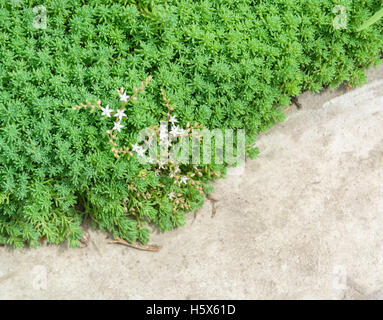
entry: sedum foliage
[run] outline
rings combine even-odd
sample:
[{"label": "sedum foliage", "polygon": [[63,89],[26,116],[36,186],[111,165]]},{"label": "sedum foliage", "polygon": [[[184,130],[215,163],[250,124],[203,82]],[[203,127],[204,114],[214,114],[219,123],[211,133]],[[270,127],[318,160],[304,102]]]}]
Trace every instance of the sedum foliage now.
[{"label": "sedum foliage", "polygon": [[[110,231],[114,237],[145,243],[149,238],[148,225],[152,224],[165,231],[184,224],[185,213],[201,206],[205,197],[191,184],[177,185],[156,175],[153,167],[140,164],[136,156],[116,158],[110,151],[107,134],[108,124],[95,113],[73,111],[72,107],[83,101],[99,99],[116,110],[119,103],[115,90],[123,86],[130,91],[151,74],[151,83],[129,108],[123,135],[126,144],[134,143],[139,130],[156,124],[167,115],[159,93],[162,87],[173,104],[181,126],[197,122],[210,129],[219,128],[246,129],[248,145],[253,143],[257,135],[283,118],[283,106],[290,105],[290,97],[297,96],[304,90],[317,92],[326,86],[335,87],[345,81],[353,85],[360,85],[365,79],[364,69],[378,63],[383,46],[383,28],[379,22],[360,32],[356,29],[381,7],[381,0],[168,0],[149,1],[111,0],[72,1],[66,0],[0,0],[0,242],[20,248],[25,242],[34,247],[44,238],[53,244],[68,240],[71,246],[77,246],[82,235],[81,222],[88,216],[98,228]],[[201,168],[195,178],[206,193],[210,192],[209,181],[225,170],[224,166],[211,166]],[[347,8],[347,29],[334,29],[333,21],[337,14],[332,11],[337,4]],[[46,9],[47,29],[36,29],[32,23],[35,15],[32,8],[42,4]],[[185,205],[174,210],[174,203],[167,195],[173,191]],[[190,168],[186,166],[180,169],[186,174]]]}]

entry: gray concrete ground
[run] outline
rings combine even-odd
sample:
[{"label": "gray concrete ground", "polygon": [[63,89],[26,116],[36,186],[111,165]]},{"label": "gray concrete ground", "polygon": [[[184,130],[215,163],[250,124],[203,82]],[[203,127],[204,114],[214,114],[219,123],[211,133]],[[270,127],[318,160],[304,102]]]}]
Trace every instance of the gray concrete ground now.
[{"label": "gray concrete ground", "polygon": [[88,247],[81,249],[69,249],[65,246],[45,246],[38,249],[15,250],[5,247],[0,248],[0,298],[33,299],[313,299],[383,299],[383,67],[369,71],[369,83],[362,87],[348,92],[345,88],[316,95],[306,94],[299,97],[304,109],[289,111],[287,120],[259,137],[257,144],[261,153],[257,159],[247,162],[244,172],[232,170],[227,179],[216,182],[213,197],[218,200],[216,216],[211,218],[212,203],[208,200],[195,219],[190,215],[186,226],[169,233],[153,235],[152,242],[164,246],[159,253],[147,252],[109,243],[105,233],[91,229]]}]

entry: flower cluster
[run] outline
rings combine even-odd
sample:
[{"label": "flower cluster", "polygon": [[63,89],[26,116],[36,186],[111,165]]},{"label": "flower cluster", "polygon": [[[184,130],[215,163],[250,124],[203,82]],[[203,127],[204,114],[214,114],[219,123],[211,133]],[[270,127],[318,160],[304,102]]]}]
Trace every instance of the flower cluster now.
[{"label": "flower cluster", "polygon": [[[157,177],[165,178],[168,183],[159,183],[155,186],[151,186],[147,188],[146,192],[139,192],[137,188],[132,181],[128,188],[131,192],[130,196],[122,200],[122,204],[124,211],[136,217],[139,215],[141,201],[152,199],[153,195],[164,194],[172,206],[172,212],[175,213],[180,210],[186,211],[190,211],[191,207],[186,196],[190,187],[201,195],[204,194],[204,186],[201,180],[206,173],[209,177],[219,177],[221,172],[215,172],[210,169],[203,169],[191,164],[179,164],[176,159],[169,158],[169,149],[179,142],[185,137],[195,137],[199,139],[203,138],[199,135],[199,130],[204,129],[203,125],[196,122],[194,124],[186,123],[186,128],[182,128],[176,114],[173,114],[175,108],[170,105],[170,100],[161,88],[161,92],[164,105],[167,109],[166,116],[166,121],[148,128],[149,133],[143,143],[132,143],[131,146],[124,146],[120,147],[117,145],[118,135],[124,127],[123,121],[127,118],[126,110],[128,102],[137,101],[137,94],[143,91],[149,83],[152,77],[148,77],[145,81],[141,82],[140,88],[134,88],[132,96],[127,94],[124,88],[116,89],[122,106],[116,111],[112,109],[109,104],[103,107],[99,99],[93,104],[88,100],[85,104],[81,103],[73,108],[75,110],[82,109],[99,110],[101,113],[102,120],[113,119],[113,127],[105,132],[109,135],[109,142],[112,146],[111,149],[116,159],[126,155],[133,157],[135,153],[139,159],[145,157],[148,150],[154,144],[160,148],[163,152],[156,153],[155,157],[149,156],[148,163],[151,167],[150,171]],[[139,179],[147,179],[147,171],[138,174]]]},{"label": "flower cluster", "polygon": [[114,110],[110,108],[109,103],[104,107],[101,106],[101,100],[97,100],[95,104],[93,104],[89,101],[86,101],[86,104],[81,103],[72,108],[76,110],[83,108],[85,109],[89,108],[93,110],[97,109],[101,111],[101,116],[105,119],[114,117],[115,118],[112,129],[105,131],[109,136],[109,142],[112,146],[111,150],[116,158],[118,158],[122,155],[128,154],[133,157],[132,151],[137,151],[137,149],[132,149],[126,146],[118,148],[116,141],[118,140],[117,135],[121,130],[125,126],[122,124],[122,120],[127,117],[125,112],[126,106],[129,102],[133,101],[137,101],[137,97],[138,93],[143,92],[145,88],[149,83],[152,78],[150,75],[146,80],[141,82],[140,88],[135,87],[132,96],[128,95],[123,87],[116,90],[120,98],[121,105],[120,109]]}]

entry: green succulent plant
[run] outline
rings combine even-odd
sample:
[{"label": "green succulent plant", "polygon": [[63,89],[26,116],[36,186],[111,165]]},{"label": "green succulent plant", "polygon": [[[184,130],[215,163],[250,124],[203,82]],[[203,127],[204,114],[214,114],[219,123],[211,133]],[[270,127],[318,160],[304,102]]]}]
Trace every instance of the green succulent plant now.
[{"label": "green succulent plant", "polygon": [[[337,3],[347,8],[349,26],[358,26],[381,4],[380,0],[139,0],[38,0],[18,1],[0,0],[0,244],[38,246],[43,238],[52,244],[68,241],[71,246],[78,246],[82,235],[81,223],[88,217],[97,228],[109,231],[113,236],[131,242],[148,243],[151,226],[165,232],[184,224],[186,214],[202,206],[205,196],[195,186],[183,183],[179,186],[171,179],[157,175],[152,165],[142,165],[136,156],[115,158],[106,131],[111,129],[107,121],[101,121],[98,112],[73,112],[72,107],[83,101],[101,99],[105,114],[118,106],[115,89],[124,87],[128,93],[149,75],[154,77],[145,92],[125,110],[124,127],[118,137],[122,147],[135,145],[139,130],[158,124],[168,114],[159,94],[161,87],[174,105],[179,127],[186,128],[188,123],[202,124],[209,129],[245,129],[247,146],[253,145],[258,134],[284,119],[284,107],[304,90],[318,92],[325,87],[336,87],[344,82],[355,86],[364,82],[366,68],[379,63],[383,47],[383,30],[376,23],[363,32],[356,32],[354,27],[341,30],[333,29],[334,7]],[[180,169],[184,177],[193,174],[205,193],[211,192],[211,180],[224,175],[227,165],[209,164],[193,172],[187,165]],[[36,6],[45,7],[46,28],[35,28]],[[249,155],[256,156],[256,149],[247,147]]]}]

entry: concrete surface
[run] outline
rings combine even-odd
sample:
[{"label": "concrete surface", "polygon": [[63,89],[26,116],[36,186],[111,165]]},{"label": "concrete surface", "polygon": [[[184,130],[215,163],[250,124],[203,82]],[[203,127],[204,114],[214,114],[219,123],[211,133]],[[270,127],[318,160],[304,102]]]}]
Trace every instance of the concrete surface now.
[{"label": "concrete surface", "polygon": [[207,201],[205,207],[199,211],[196,219],[190,214],[187,226],[166,234],[153,234],[152,243],[163,245],[163,249],[157,253],[143,251],[108,243],[107,234],[91,229],[89,246],[82,249],[69,249],[65,246],[47,246],[37,249],[14,250],[6,247],[0,248],[0,298],[33,299],[317,299],[383,299],[383,67],[369,71],[369,83],[361,88],[349,90],[326,91],[319,95],[305,94],[299,97],[304,109],[288,111],[288,120],[259,137],[257,144],[261,153],[257,159],[247,162],[244,174],[232,171],[227,179],[216,182],[213,196],[218,200],[216,217],[211,218],[211,202]]}]

